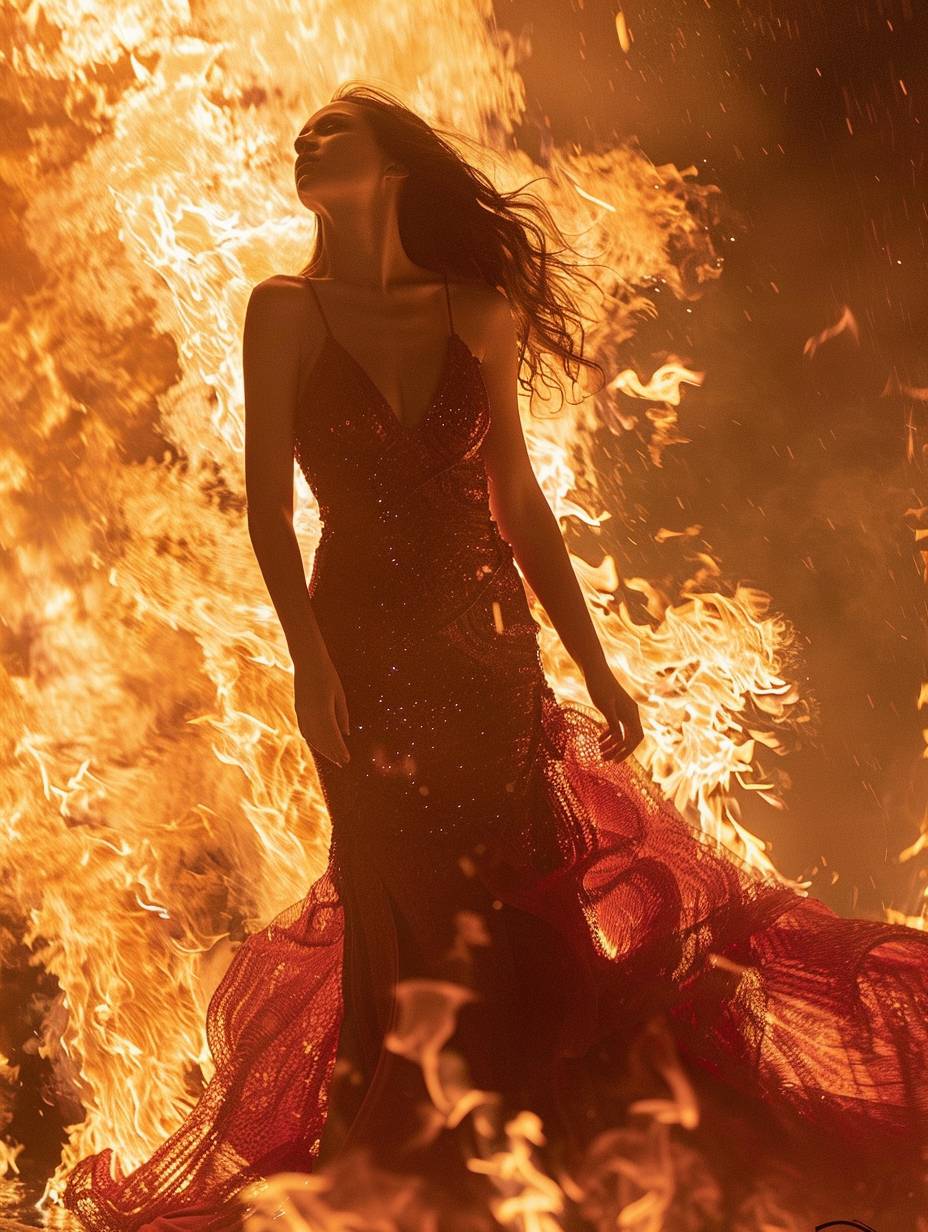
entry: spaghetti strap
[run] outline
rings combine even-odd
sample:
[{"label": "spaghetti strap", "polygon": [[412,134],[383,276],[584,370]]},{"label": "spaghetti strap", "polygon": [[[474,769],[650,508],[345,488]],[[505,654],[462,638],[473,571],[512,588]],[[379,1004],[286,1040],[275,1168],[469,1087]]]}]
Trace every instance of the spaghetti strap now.
[{"label": "spaghetti strap", "polygon": [[444,281],[445,292],[448,316],[449,330],[449,334],[453,334],[454,332],[453,320],[447,274],[444,274]]},{"label": "spaghetti strap", "polygon": [[323,310],[315,287],[311,279],[307,278],[305,280],[310,288],[319,313],[327,333],[331,335],[331,330],[329,326],[327,318]]}]

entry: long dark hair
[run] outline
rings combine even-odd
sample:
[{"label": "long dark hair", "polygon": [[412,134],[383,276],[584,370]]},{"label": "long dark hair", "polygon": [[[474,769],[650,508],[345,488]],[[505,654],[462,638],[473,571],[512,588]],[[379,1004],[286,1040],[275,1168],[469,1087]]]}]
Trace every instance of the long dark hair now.
[{"label": "long dark hair", "polygon": [[[477,146],[461,134],[433,127],[389,92],[364,83],[350,82],[336,89],[331,101],[348,101],[363,107],[380,148],[408,170],[398,198],[398,222],[402,244],[411,261],[442,274],[485,282],[505,295],[516,318],[521,355],[519,382],[529,396],[539,393],[539,385],[563,391],[550,359],[554,356],[573,385],[582,367],[598,372],[605,383],[603,367],[584,354],[585,322],[571,284],[578,278],[595,283],[579,270],[582,263],[541,199],[524,189],[501,193],[485,175],[467,162],[446,138]],[[302,276],[312,276],[324,262],[320,231]]]}]

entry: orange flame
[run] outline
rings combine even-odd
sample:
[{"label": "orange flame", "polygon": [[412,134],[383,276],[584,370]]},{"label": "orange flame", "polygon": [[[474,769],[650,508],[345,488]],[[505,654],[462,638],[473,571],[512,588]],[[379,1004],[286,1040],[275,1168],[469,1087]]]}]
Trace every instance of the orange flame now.
[{"label": "orange flame", "polygon": [[[189,1111],[212,1066],[203,1029],[206,1005],[240,938],[302,895],[322,869],[329,835],[324,802],[292,714],[292,668],[245,531],[240,333],[249,288],[272,272],[298,269],[310,249],[311,221],[295,202],[289,148],[298,127],[344,78],[386,81],[425,115],[481,136],[497,150],[482,166],[507,190],[548,171],[541,190],[583,249],[608,267],[591,337],[611,374],[607,390],[554,420],[524,419],[531,458],[555,514],[597,531],[612,515],[597,495],[595,431],[606,415],[627,429],[634,421],[631,400],[647,403],[652,465],[671,444],[686,444],[684,385],[700,385],[704,375],[671,354],[648,376],[618,365],[618,349],[655,305],[641,288],[657,284],[686,299],[721,274],[721,264],[687,202],[714,189],[694,182],[695,169],[653,164],[632,142],[597,155],[555,148],[544,170],[506,143],[525,107],[514,41],[494,25],[490,0],[318,0],[249,9],[245,34],[236,6],[206,5],[194,28],[183,10],[153,0],[128,7],[90,0],[76,7],[52,0],[12,16],[21,110],[50,116],[11,172],[23,228],[23,299],[5,319],[7,415],[0,506],[11,561],[3,611],[22,659],[3,676],[8,767],[4,788],[3,906],[23,923],[22,942],[62,989],[45,1047],[61,1082],[84,1107],[39,1207],[56,1201],[62,1176],[78,1158],[116,1142],[125,1172],[147,1158]],[[780,734],[803,722],[801,699],[781,666],[793,633],[762,592],[739,585],[731,597],[707,589],[722,567],[704,553],[690,591],[670,596],[645,577],[621,578],[610,555],[594,566],[573,558],[611,664],[640,700],[647,738],[636,754],[676,805],[759,869],[778,876],[767,845],[742,823],[737,788],[784,807],[757,754],[785,750]],[[532,1163],[541,1127],[527,1114],[512,1124],[508,1152],[475,1165],[516,1186],[501,1198],[500,1216],[527,1230],[556,1228],[562,1188]],[[652,1164],[637,1175],[652,1191],[625,1209],[622,1227],[655,1228],[674,1163],[661,1137]],[[538,607],[546,668],[561,697],[588,703],[581,678]],[[435,1104],[460,1117],[475,1094],[445,1086],[436,1037],[416,1054],[428,1064]],[[298,473],[295,525],[308,564],[320,530],[315,501]],[[668,1121],[693,1124],[696,1108],[676,1072],[671,1103],[642,1107],[665,1134]],[[300,1220],[312,1227],[322,1182],[282,1178],[307,1196]],[[634,623],[621,587],[640,594],[654,627]],[[806,342],[807,353],[857,322],[848,308],[837,324]],[[3,1145],[0,1170],[13,1172],[21,1145]],[[615,29],[626,54],[633,45],[621,12]],[[410,1049],[414,1035],[398,1034],[390,1045]]]}]

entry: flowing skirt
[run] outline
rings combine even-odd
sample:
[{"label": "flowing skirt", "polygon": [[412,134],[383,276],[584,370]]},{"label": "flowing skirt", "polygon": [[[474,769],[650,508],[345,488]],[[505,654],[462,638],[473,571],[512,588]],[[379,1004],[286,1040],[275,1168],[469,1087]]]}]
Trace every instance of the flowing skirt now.
[{"label": "flowing skirt", "polygon": [[236,1195],[252,1181],[281,1172],[311,1173],[361,1150],[375,1165],[452,1179],[469,1176],[465,1130],[480,1091],[503,1118],[527,1108],[541,1117],[553,1161],[570,1166],[635,1096],[634,1073],[611,1083],[656,1019],[666,1023],[682,1062],[702,1090],[772,1126],[772,1133],[866,1168],[918,1169],[928,1146],[928,932],[835,914],[823,904],[760,874],[688,822],[660,793],[635,757],[604,762],[597,739],[606,725],[587,708],[558,702],[541,669],[535,624],[515,569],[502,569],[475,605],[409,647],[372,637],[362,652],[320,594],[316,610],[349,699],[351,761],[344,768],[316,759],[333,827],[328,867],[306,895],[241,945],[210,1002],[206,1026],[216,1071],[194,1110],[147,1162],[124,1176],[110,1148],[77,1163],[63,1199],[91,1232],[201,1232],[235,1226]]}]

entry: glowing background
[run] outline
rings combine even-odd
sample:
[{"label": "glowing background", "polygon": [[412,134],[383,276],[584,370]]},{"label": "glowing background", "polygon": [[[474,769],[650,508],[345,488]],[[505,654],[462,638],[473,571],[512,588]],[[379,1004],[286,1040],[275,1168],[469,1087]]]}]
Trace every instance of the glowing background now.
[{"label": "glowing background", "polygon": [[[54,1169],[69,1124],[68,1161],[118,1137],[131,1166],[169,1132],[209,1064],[201,1029],[206,1000],[237,937],[301,894],[320,867],[327,837],[311,763],[293,722],[287,654],[244,529],[240,329],[249,287],[270,273],[300,268],[312,229],[293,192],[291,137],[339,81],[358,76],[389,84],[429,116],[489,141],[506,188],[547,171],[546,193],[568,226],[613,266],[612,307],[593,339],[613,378],[611,393],[547,424],[526,421],[529,445],[616,664],[646,697],[644,759],[679,805],[845,913],[921,912],[925,856],[895,863],[925,825],[924,710],[924,404],[924,213],[914,183],[924,69],[916,69],[906,7],[846,20],[799,6],[653,5],[617,17],[610,6],[496,5],[443,3],[11,6],[4,11],[4,382],[0,518],[4,553],[2,961],[29,1002],[14,1001],[2,1038],[11,1171],[26,1142]],[[573,669],[546,628],[547,666],[564,695],[583,697]],[[304,484],[298,523],[308,565],[319,524]]]}]

